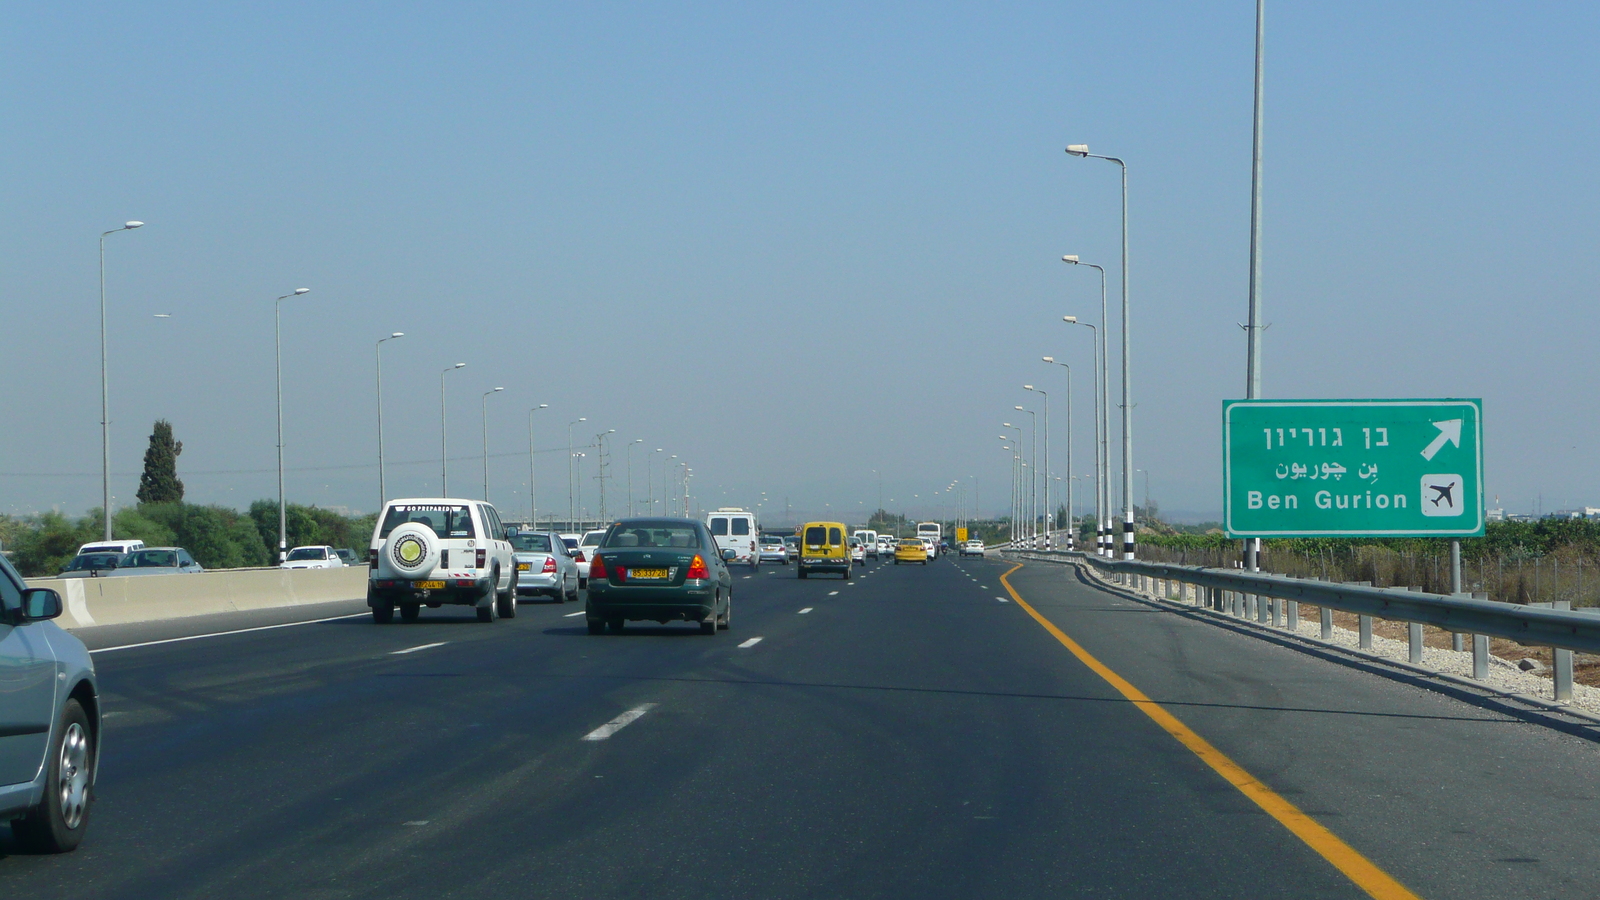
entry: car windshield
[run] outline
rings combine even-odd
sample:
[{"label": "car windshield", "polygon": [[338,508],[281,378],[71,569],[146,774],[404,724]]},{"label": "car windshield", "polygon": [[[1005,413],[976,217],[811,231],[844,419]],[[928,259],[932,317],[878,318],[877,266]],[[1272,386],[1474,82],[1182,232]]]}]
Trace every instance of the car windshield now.
[{"label": "car windshield", "polygon": [[65,571],[78,571],[116,568],[121,558],[121,554],[109,553],[97,553],[93,554],[84,554],[74,558],[66,567]]},{"label": "car windshield", "polygon": [[550,552],[552,548],[549,536],[545,534],[517,534],[510,537],[510,541],[515,551],[532,552]]},{"label": "car windshield", "polygon": [[325,549],[318,547],[304,547],[291,550],[287,558],[288,561],[306,560],[323,560],[327,558]]},{"label": "car windshield", "polygon": [[599,546],[606,532],[602,531],[591,531],[583,535],[580,546],[591,547]]},{"label": "car windshield", "polygon": [[626,522],[615,525],[605,537],[602,549],[620,549],[642,547],[697,549],[701,548],[698,530],[691,525],[677,523]]},{"label": "car windshield", "polygon": [[168,550],[139,550],[130,554],[122,566],[128,568],[139,568],[143,567],[158,568],[169,568],[178,566],[176,552]]},{"label": "car windshield", "polygon": [[472,538],[476,536],[469,508],[463,505],[400,504],[389,508],[379,533],[379,539],[387,538],[393,529],[403,524],[414,523],[430,528],[438,538]]}]

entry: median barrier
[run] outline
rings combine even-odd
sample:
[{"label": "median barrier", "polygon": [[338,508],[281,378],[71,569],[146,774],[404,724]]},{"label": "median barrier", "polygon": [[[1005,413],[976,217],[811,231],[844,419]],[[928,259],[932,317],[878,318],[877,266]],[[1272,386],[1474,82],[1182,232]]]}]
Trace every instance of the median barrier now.
[{"label": "median barrier", "polygon": [[62,596],[64,609],[58,623],[65,629],[133,623],[239,611],[289,607],[365,598],[368,567],[349,566],[337,569],[241,569],[182,574],[60,579],[28,579],[28,586],[52,588]]}]

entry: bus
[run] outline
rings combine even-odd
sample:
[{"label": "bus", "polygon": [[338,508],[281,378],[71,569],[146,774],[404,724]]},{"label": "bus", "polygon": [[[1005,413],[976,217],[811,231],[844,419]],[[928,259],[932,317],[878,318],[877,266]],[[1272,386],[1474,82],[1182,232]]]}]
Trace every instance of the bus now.
[{"label": "bus", "polygon": [[919,539],[927,538],[932,540],[936,556],[942,539],[942,525],[937,522],[919,522],[916,527],[916,535]]}]

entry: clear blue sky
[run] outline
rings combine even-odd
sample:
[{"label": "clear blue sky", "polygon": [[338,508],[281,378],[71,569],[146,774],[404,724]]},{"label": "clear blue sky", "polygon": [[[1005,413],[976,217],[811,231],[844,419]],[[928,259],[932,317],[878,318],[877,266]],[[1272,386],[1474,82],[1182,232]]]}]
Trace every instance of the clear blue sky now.
[{"label": "clear blue sky", "polygon": [[[108,240],[115,495],[130,504],[152,420],[175,423],[190,499],[239,506],[274,493],[272,298],[302,285],[313,292],[283,308],[289,493],[297,501],[370,510],[376,503],[373,341],[395,329],[409,336],[384,346],[390,493],[436,493],[440,370],[451,364],[452,457],[478,454],[480,394],[492,387],[490,453],[527,451],[526,410],[538,402],[540,508],[565,511],[565,423],[586,415],[578,443],[616,428],[612,513],[634,437],[691,462],[703,501],[842,513],[872,509],[878,468],[893,507],[923,515],[950,481],[974,475],[985,511],[1000,510],[1009,464],[996,437],[1027,383],[1053,387],[1054,469],[1065,470],[1065,386],[1042,354],[1076,364],[1076,471],[1089,471],[1089,332],[1059,324],[1061,314],[1097,312],[1093,273],[1058,262],[1069,251],[1118,272],[1116,168],[1064,155],[1067,142],[1128,159],[1131,175],[1135,460],[1163,508],[1201,515],[1220,511],[1220,400],[1243,392],[1253,2],[1226,3],[860,4],[61,4],[12,7],[0,43],[5,264],[0,269],[9,338],[1,511],[84,510],[99,503],[96,234],[132,218],[149,226]],[[1591,3],[1269,3],[1265,243],[1266,395],[1280,397],[1484,397],[1489,493],[1513,511],[1599,502],[1597,380],[1597,6]],[[491,459],[493,498],[510,513],[526,510],[526,456]],[[477,460],[452,462],[452,491],[478,491]]]}]

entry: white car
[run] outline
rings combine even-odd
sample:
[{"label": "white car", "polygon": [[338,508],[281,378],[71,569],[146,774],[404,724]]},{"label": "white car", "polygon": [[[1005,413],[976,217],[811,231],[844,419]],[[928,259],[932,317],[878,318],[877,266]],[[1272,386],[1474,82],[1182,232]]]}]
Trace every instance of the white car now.
[{"label": "white car", "polygon": [[760,540],[759,557],[761,562],[774,561],[786,566],[789,559],[789,550],[781,536],[761,535]]},{"label": "white car", "polygon": [[145,542],[137,539],[129,540],[96,541],[80,545],[76,555],[82,555],[88,553],[108,553],[125,554],[136,550],[145,548]]},{"label": "white car", "polygon": [[878,550],[880,557],[893,558],[897,541],[894,537],[886,535],[879,535],[878,540]]},{"label": "white car", "polygon": [[925,548],[927,558],[931,560],[937,558],[937,545],[931,537],[921,537],[920,539]]},{"label": "white car", "polygon": [[754,514],[741,508],[723,507],[708,514],[706,523],[717,544],[719,552],[733,550],[734,556],[729,558],[723,555],[730,565],[736,562],[758,568],[761,558],[758,546],[759,527]]},{"label": "white car", "polygon": [[517,592],[519,597],[543,595],[558,603],[578,600],[579,594],[579,580],[578,565],[559,536],[549,532],[519,532],[509,536],[514,550],[517,572]]},{"label": "white car", "polygon": [[864,563],[865,559],[865,547],[861,540],[853,536],[848,539],[849,552],[853,563]]},{"label": "white car", "polygon": [[580,588],[587,588],[592,559],[606,533],[606,529],[586,531],[578,541],[578,551],[573,555],[577,563]]},{"label": "white car", "polygon": [[367,601],[376,624],[390,623],[397,606],[404,622],[416,622],[422,606],[462,605],[475,607],[478,622],[493,622],[496,617],[511,618],[516,614],[516,563],[507,531],[494,507],[486,502],[451,498],[416,498],[388,500],[378,518],[370,544],[371,560]]},{"label": "white car", "polygon": [[862,543],[865,558],[876,561],[879,556],[879,544],[877,531],[868,529],[854,531],[854,536]]},{"label": "white car", "polygon": [[985,551],[985,544],[980,540],[976,539],[972,539],[960,544],[959,556],[983,556]]},{"label": "white car", "polygon": [[285,561],[278,567],[288,569],[321,569],[345,567],[345,563],[333,547],[325,545],[295,547],[289,551]]}]

